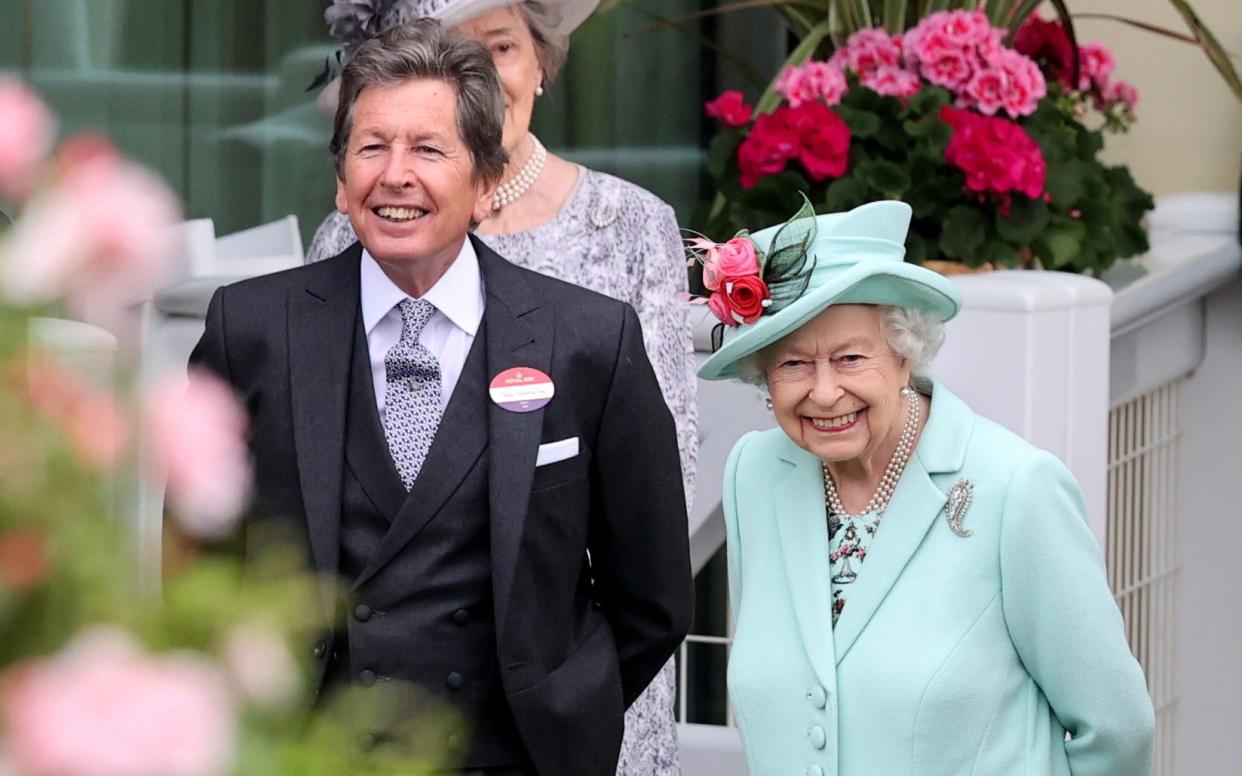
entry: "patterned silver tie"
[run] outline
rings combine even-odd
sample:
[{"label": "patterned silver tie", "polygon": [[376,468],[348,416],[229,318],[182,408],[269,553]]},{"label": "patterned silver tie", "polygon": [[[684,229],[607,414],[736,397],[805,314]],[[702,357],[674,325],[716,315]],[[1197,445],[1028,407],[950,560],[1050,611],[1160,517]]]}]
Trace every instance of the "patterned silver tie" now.
[{"label": "patterned silver tie", "polygon": [[419,334],[437,310],[432,304],[424,300],[406,299],[399,304],[402,321],[402,333],[399,342],[390,349],[385,357],[386,382],[387,386],[383,427],[391,455],[406,491],[411,489],[425,460],[440,421],[442,412],[441,373],[438,358],[419,342]]}]

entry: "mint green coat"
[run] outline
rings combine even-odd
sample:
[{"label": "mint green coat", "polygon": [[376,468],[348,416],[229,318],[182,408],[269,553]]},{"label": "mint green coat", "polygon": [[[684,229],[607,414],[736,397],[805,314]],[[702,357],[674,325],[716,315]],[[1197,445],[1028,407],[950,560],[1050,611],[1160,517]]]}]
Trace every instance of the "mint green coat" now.
[{"label": "mint green coat", "polygon": [[[1120,614],[1108,589],[1101,553],[1086,524],[1079,487],[1058,459],[975,413],[940,384],[935,384],[928,423],[895,491],[834,632],[831,624],[828,540],[820,462],[777,429],[749,433],[736,444],[726,468],[724,498],[734,639],[728,666],[729,690],[752,776],[1144,776],[1152,773],[1154,716],[1141,670],[1127,646]],[[949,488],[961,478],[974,484],[974,497],[961,525],[971,536],[955,535],[944,512]]]}]

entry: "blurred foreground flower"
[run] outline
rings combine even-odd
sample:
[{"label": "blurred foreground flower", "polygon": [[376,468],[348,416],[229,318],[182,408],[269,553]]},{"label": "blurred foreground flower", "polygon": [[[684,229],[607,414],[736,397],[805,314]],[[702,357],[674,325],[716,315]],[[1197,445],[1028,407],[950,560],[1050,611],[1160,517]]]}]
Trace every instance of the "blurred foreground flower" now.
[{"label": "blurred foreground flower", "polygon": [[160,179],[142,168],[102,149],[97,139],[88,139],[92,153],[74,153],[75,143],[67,144],[66,160],[52,186],[33,194],[20,218],[0,242],[0,292],[16,304],[44,304],[63,298],[72,312],[108,316],[148,295],[156,287],[176,246],[170,226],[181,218],[175,196]]},{"label": "blurred foreground flower", "polygon": [[25,380],[27,400],[32,407],[49,420],[63,434],[78,457],[97,470],[105,470],[116,464],[125,450],[129,439],[129,429],[121,406],[111,393],[97,389],[75,373],[50,357],[31,354]]},{"label": "blurred foreground flower", "polygon": [[191,653],[150,655],[126,632],[110,627],[98,627],[82,633],[55,657],[14,667],[5,677],[0,700],[6,724],[9,765],[16,774],[36,776],[214,776],[230,772],[236,755],[235,708],[222,672],[207,660]]},{"label": "blurred foreground flower", "polygon": [[236,686],[249,701],[262,708],[279,708],[287,705],[298,698],[299,680],[298,667],[280,633],[268,623],[253,621],[234,626],[230,631],[223,647],[223,660]]},{"label": "blurred foreground flower", "polygon": [[5,117],[0,123],[0,196],[19,203],[29,194],[36,182],[42,161],[51,147],[54,137],[55,123],[50,113],[38,96],[23,83],[5,75],[0,75],[0,116]]},{"label": "blurred foreground flower", "polygon": [[166,476],[168,500],[184,529],[194,538],[208,540],[224,539],[235,528],[237,519],[248,501],[251,485],[251,473],[246,445],[246,416],[231,390],[213,374],[192,369],[188,385],[179,379],[169,378],[155,388],[146,407],[147,423],[159,473]]}]

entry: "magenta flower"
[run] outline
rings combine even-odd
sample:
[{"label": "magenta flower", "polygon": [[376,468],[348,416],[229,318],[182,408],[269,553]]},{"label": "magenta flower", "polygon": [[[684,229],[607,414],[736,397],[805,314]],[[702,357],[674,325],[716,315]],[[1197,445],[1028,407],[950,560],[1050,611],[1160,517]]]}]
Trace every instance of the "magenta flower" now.
[{"label": "magenta flower", "polygon": [[705,112],[710,117],[718,118],[725,125],[731,127],[740,127],[749,123],[753,113],[753,107],[745,103],[742,93],[736,90],[729,90],[724,92],[716,99],[705,104]]},{"label": "magenta flower", "polygon": [[1115,68],[1115,60],[1111,52],[1101,44],[1093,42],[1079,46],[1079,58],[1080,70],[1078,87],[1080,91],[1089,90],[1093,86],[1101,90],[1105,89]]},{"label": "magenta flower", "polygon": [[1043,197],[1047,169],[1041,148],[1018,124],[1003,118],[982,116],[971,111],[955,109],[945,106],[940,117],[953,128],[954,132],[945,151],[945,158],[965,174],[965,189],[973,193],[1007,195],[1011,192],[1019,192],[1031,198]]}]

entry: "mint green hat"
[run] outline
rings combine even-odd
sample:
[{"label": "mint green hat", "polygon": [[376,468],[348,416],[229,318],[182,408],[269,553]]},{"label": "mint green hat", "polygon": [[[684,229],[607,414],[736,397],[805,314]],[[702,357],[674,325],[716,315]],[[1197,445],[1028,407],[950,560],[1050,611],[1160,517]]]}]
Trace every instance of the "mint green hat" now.
[{"label": "mint green hat", "polygon": [[[723,327],[722,343],[700,368],[697,375],[708,380],[738,378],[745,359],[803,326],[833,304],[870,304],[899,306],[927,311],[946,321],[954,317],[960,309],[960,295],[955,285],[941,274],[904,261],[904,244],[912,213],[910,206],[899,201],[880,201],[863,205],[847,212],[815,216],[816,234],[808,249],[807,267],[814,260],[806,290],[774,312],[763,314],[754,323]],[[783,225],[775,225],[749,236],[765,254]]]}]

